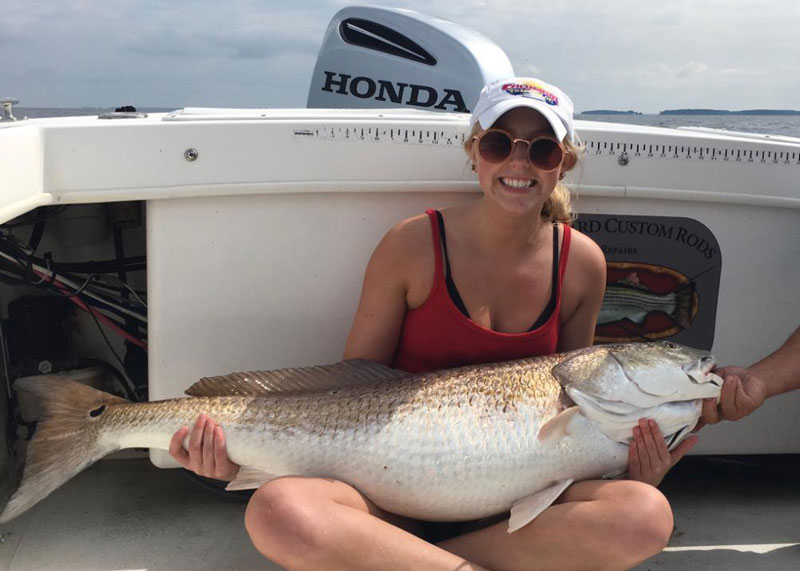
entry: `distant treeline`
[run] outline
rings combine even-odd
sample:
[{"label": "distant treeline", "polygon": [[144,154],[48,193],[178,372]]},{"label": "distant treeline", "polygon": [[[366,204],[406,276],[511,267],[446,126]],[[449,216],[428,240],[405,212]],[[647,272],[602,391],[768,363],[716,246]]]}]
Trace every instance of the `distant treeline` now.
[{"label": "distant treeline", "polygon": [[643,113],[631,110],[624,111],[599,109],[601,110],[593,110],[583,111],[579,114],[590,115],[641,115]]},{"label": "distant treeline", "polygon": [[[773,116],[795,116],[800,115],[800,110],[760,109],[755,109],[735,111],[728,110],[708,109],[696,108],[698,109],[673,109],[660,111],[658,115],[750,115]],[[631,110],[622,111],[618,110],[599,109],[597,110],[589,110],[580,112],[581,115],[642,115],[643,113]]]},{"label": "distant treeline", "polygon": [[800,111],[796,110],[760,109],[756,109],[736,111],[711,109],[674,109],[661,111],[659,115],[758,115],[785,116],[800,115]]}]

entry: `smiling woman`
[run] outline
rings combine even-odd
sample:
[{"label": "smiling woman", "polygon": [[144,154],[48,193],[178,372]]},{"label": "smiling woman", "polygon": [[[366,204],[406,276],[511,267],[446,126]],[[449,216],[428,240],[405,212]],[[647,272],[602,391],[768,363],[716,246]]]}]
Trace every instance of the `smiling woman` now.
[{"label": "smiling woman", "polygon": [[[553,222],[572,223],[573,215],[570,206],[570,191],[561,181],[566,173],[578,163],[583,150],[576,140],[572,126],[572,101],[555,86],[544,87],[535,81],[522,80],[516,84],[499,82],[487,97],[481,99],[471,122],[472,128],[464,146],[472,161],[472,169],[476,169],[476,161],[478,157],[491,164],[502,164],[516,152],[517,142],[523,142],[527,147],[527,157],[529,164],[545,173],[558,170],[558,182],[546,198],[541,211],[543,217]],[[502,113],[516,102],[513,98],[529,94],[535,94],[531,104],[539,113],[509,112],[505,118]],[[502,128],[506,123],[524,125],[526,121],[530,123],[527,129],[533,134],[531,139],[517,139]],[[506,177],[500,182],[509,188],[532,187],[538,182],[534,179]]]},{"label": "smiling woman", "polygon": [[[561,176],[577,162],[572,129],[572,103],[561,90],[537,80],[518,78],[493,82],[482,91],[472,116],[473,131],[465,146],[484,194],[478,201],[405,220],[388,233],[375,252],[367,270],[361,301],[344,355],[366,357],[415,372],[444,367],[548,353],[579,347],[591,343],[595,307],[602,295],[604,275],[602,255],[595,244],[570,228],[569,191],[559,183]],[[589,277],[583,288],[564,283],[566,273],[577,274],[586,271]],[[394,290],[402,293],[396,299],[381,292]],[[575,310],[584,301],[582,313]]]},{"label": "smiling woman", "polygon": [[[465,145],[483,193],[474,201],[405,219],[387,233],[376,248],[367,267],[360,300],[344,352],[345,359],[362,358],[410,372],[425,372],[463,365],[495,362],[590,346],[605,284],[605,260],[598,245],[570,226],[569,192],[558,181],[577,162],[578,150],[574,142],[572,102],[559,88],[533,78],[511,78],[490,83],[482,90],[471,120],[474,132]],[[663,549],[672,528],[671,510],[663,496],[654,487],[635,481],[587,481],[559,488],[554,506],[545,510],[535,521],[509,536],[507,520],[449,527],[417,521],[381,510],[353,486],[324,479],[287,477],[264,484],[252,497],[246,517],[247,529],[257,549],[271,560],[290,568],[391,568],[412,565],[428,569],[527,568],[533,559],[542,567],[598,565],[605,569],[628,568]],[[671,458],[656,429],[645,431],[646,425],[639,431],[652,441],[662,442],[658,451]],[[658,482],[669,465],[646,471],[646,477]],[[208,438],[209,458],[220,451]],[[204,448],[197,440],[189,445],[189,452]],[[650,447],[642,445],[639,454],[646,459]],[[325,513],[325,518],[308,517],[308,513]]]},{"label": "smiling woman", "polygon": [[[0,124],[1,220],[39,205],[128,200],[146,201],[150,397],[177,397],[194,378],[237,370],[301,366],[339,360],[350,321],[354,321],[346,352],[415,371],[588,344],[602,280],[602,256],[584,234],[590,234],[615,263],[607,274],[617,290],[656,309],[642,326],[648,331],[654,314],[683,326],[698,304],[664,300],[665,266],[696,282],[699,312],[682,336],[707,339],[727,362],[751,359],[787,327],[800,292],[786,285],[800,282],[798,244],[797,141],[776,137],[573,122],[587,150],[578,176],[570,176],[582,198],[582,225],[572,224],[569,195],[560,178],[578,156],[568,98],[554,86],[506,72],[475,82],[462,101],[472,110],[483,85],[505,76],[495,94],[508,108],[475,112],[466,158],[461,148],[470,129],[467,115],[431,111],[456,100],[450,78],[469,66],[445,59],[434,35],[403,30],[417,48],[367,23],[350,21],[349,39],[368,44],[364,32],[402,47],[409,65],[422,68],[420,47],[437,60],[437,84],[406,75],[389,78],[391,52],[371,50],[372,59],[349,57],[352,68],[326,68],[319,90],[350,109],[190,109],[121,121],[78,117]],[[637,481],[582,483],[569,487],[555,505],[510,536],[504,523],[474,522],[435,534],[436,525],[397,517],[374,506],[419,519],[436,519],[430,512],[402,512],[345,472],[319,471],[310,475],[340,480],[284,478],[264,486],[247,510],[247,527],[258,549],[292,568],[410,567],[529,568],[533,559],[541,565],[628,567],[659,548],[670,528],[670,510],[658,492]],[[294,37],[319,38],[296,21],[260,13],[244,27],[236,5],[226,12],[222,36],[191,25],[205,2],[160,21],[164,34],[188,55],[139,51],[150,65],[139,86],[110,101],[279,106],[300,102],[309,83],[293,84],[278,72],[257,42],[247,51],[248,38],[272,39],[266,19]],[[552,52],[546,63],[574,95],[586,82],[593,97],[615,98],[625,81],[590,60],[611,45],[591,36],[598,50],[586,50],[578,27],[542,25],[550,12],[535,3],[514,7],[518,23],[536,11],[535,46],[529,25],[503,26],[502,42],[513,50],[512,34],[525,36],[516,61]],[[704,436],[706,453],[797,452],[792,413],[762,415]],[[177,457],[227,478],[243,464],[229,420],[208,409],[185,455],[178,434]],[[616,458],[639,479],[655,483],[673,459],[667,454],[647,463],[642,457],[658,439],[647,422],[637,427],[631,458]],[[420,488],[441,502],[469,497],[475,469],[435,488],[435,472],[416,470]],[[126,524],[114,515],[119,490],[106,501],[65,491],[93,520]],[[408,448],[383,441],[377,474],[392,473],[395,462],[420,458]],[[201,540],[196,526],[174,528],[232,555],[242,551],[217,534],[238,526],[217,525]],[[140,512],[151,538],[159,521],[171,521],[157,501],[153,510]],[[97,90],[75,104],[106,100],[95,83],[70,73],[71,82]],[[334,444],[318,450],[362,468],[365,463]],[[437,421],[456,402],[437,392],[430,408]],[[588,55],[581,66],[558,64],[577,45]],[[504,458],[518,462],[516,438],[504,427],[498,439],[513,448]],[[240,563],[186,563],[186,552],[172,555],[192,567],[245,568]],[[622,35],[647,28],[628,22],[598,32]],[[507,493],[510,485],[489,470],[486,488]],[[353,109],[381,99],[404,106],[391,110]],[[457,446],[445,447],[455,460],[435,463],[444,469],[464,465]],[[482,410],[467,423],[476,434],[485,434],[486,416]],[[302,62],[280,60],[306,80],[311,56]],[[206,91],[187,79],[198,70],[215,81]],[[429,423],[402,433],[404,438],[432,437]],[[99,403],[84,412],[92,423],[110,415]],[[724,290],[715,320],[722,250],[725,254]],[[113,60],[133,76],[137,59],[130,54]],[[33,517],[50,522],[54,504],[42,503]],[[461,441],[481,444],[444,422],[445,433]],[[56,535],[39,532],[46,540],[26,551],[43,553]],[[114,74],[80,57],[110,85]],[[391,20],[369,15],[392,29],[404,11],[393,11]],[[185,458],[207,448],[215,452],[201,463]],[[163,97],[152,97],[161,76],[168,78]],[[361,276],[373,248],[355,321]],[[48,81],[47,70],[18,65],[39,78]],[[661,86],[661,92],[675,99],[691,95]],[[497,394],[490,374],[481,394]],[[219,521],[217,514],[201,513],[195,520]],[[106,52],[103,42],[91,42],[94,53]],[[118,567],[148,566],[136,558]],[[628,439],[630,424],[614,427]],[[246,100],[224,90],[246,90]],[[608,104],[580,97],[581,105]],[[442,30],[452,23],[430,18]],[[460,512],[456,520],[483,515]],[[126,22],[132,34],[147,32]],[[195,415],[179,420],[191,427]],[[61,522],[63,534],[76,526]]]}]

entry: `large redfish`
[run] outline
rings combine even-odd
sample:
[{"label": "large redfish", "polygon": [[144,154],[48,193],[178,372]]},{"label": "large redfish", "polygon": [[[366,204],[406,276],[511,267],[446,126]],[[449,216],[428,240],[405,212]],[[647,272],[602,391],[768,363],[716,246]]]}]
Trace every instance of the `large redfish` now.
[{"label": "large redfish", "polygon": [[510,532],[531,521],[573,481],[621,474],[625,470],[632,428],[642,416],[656,419],[670,447],[675,446],[697,422],[703,398],[719,396],[721,379],[710,372],[716,363],[709,353],[669,343],[642,343],[592,347],[561,354],[412,375],[366,361],[348,361],[326,366],[237,374],[201,379],[187,391],[189,398],[135,404],[85,386],[54,377],[28,379],[17,386],[40,397],[45,412],[30,443],[21,484],[0,515],[0,523],[16,517],[91,464],[111,452],[132,447],[167,449],[172,435],[204,411],[224,428],[230,460],[243,466],[231,489],[253,488],[280,475],[300,475],[333,478],[350,483],[386,511],[424,520],[471,520],[511,510]]}]

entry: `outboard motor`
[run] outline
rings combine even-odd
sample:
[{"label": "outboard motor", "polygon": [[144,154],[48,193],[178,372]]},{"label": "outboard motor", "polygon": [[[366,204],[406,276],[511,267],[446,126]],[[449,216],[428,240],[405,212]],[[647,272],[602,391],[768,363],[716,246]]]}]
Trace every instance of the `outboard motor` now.
[{"label": "outboard motor", "polygon": [[408,10],[358,6],[345,8],[336,13],[327,29],[312,77],[307,106],[311,108],[370,108],[405,107],[465,113],[471,112],[483,86],[492,80],[515,75],[507,55],[491,40],[472,30],[449,21]]}]

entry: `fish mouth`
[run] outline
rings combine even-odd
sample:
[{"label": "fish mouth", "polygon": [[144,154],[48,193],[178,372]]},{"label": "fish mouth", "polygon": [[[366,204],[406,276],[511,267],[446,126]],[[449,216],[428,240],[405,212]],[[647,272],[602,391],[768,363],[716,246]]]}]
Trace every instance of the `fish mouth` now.
[{"label": "fish mouth", "polygon": [[697,361],[688,366],[684,366],[683,369],[688,378],[695,384],[704,384],[709,383],[718,387],[722,387],[723,379],[712,372],[715,368],[717,364],[716,359],[710,354],[702,357]]}]

